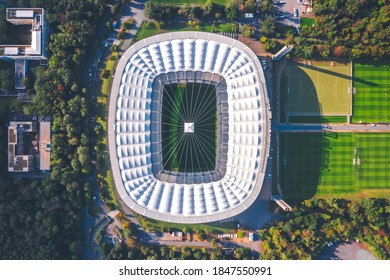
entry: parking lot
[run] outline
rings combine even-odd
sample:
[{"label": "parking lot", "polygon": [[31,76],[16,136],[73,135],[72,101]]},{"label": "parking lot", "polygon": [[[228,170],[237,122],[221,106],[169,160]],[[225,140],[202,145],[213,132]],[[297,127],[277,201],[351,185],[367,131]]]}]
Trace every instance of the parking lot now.
[{"label": "parking lot", "polygon": [[[302,4],[298,4],[296,0],[287,0],[283,1],[274,1],[274,5],[277,11],[276,14],[276,19],[281,23],[285,25],[288,25],[296,27],[300,27],[300,17],[305,13],[306,13],[309,2],[309,0],[302,0]],[[296,8],[297,9],[299,13],[299,17],[294,17],[294,8]]]}]

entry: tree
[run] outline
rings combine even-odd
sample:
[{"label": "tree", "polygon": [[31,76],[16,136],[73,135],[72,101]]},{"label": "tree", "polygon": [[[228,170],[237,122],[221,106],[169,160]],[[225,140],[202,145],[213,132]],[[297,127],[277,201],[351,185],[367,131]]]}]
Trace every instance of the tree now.
[{"label": "tree", "polygon": [[206,234],[202,231],[203,232],[199,232],[198,236],[200,240],[204,240],[206,236]]},{"label": "tree", "polygon": [[191,17],[191,13],[192,9],[189,3],[184,3],[181,7],[180,9],[181,13],[182,16],[187,17]]},{"label": "tree", "polygon": [[260,8],[262,16],[263,15],[267,15],[273,14],[274,10],[273,1],[271,0],[262,0]]},{"label": "tree", "polygon": [[179,8],[178,6],[165,4],[159,4],[149,1],[145,3],[145,13],[149,18],[159,20],[169,20],[176,16],[177,16]]},{"label": "tree", "polygon": [[133,18],[129,18],[128,20],[123,23],[122,27],[127,30],[130,30],[133,25],[134,25],[135,21],[135,19]]},{"label": "tree", "polygon": [[243,36],[248,38],[254,36],[255,32],[255,28],[252,26],[248,25],[244,25],[242,29],[242,32]]},{"label": "tree", "polygon": [[274,37],[275,33],[275,18],[273,17],[269,17],[263,21],[261,27],[261,32],[263,36],[270,37]]},{"label": "tree", "polygon": [[229,0],[226,5],[225,11],[227,19],[231,20],[229,21],[234,21],[238,19],[239,13],[239,0]]},{"label": "tree", "polygon": [[193,256],[195,256],[193,257],[197,260],[202,260],[206,259],[205,253],[204,255],[201,250],[196,250],[196,251]]},{"label": "tree", "polygon": [[10,90],[8,91],[14,90],[14,76],[11,70],[9,69],[0,69],[0,88],[4,89],[5,90]]},{"label": "tree", "polygon": [[220,260],[224,259],[224,250],[223,252],[222,248],[214,248],[211,253],[210,255],[210,259],[213,260]]},{"label": "tree", "polygon": [[252,257],[251,250],[248,248],[241,247],[234,249],[233,253],[233,257],[238,260],[249,260],[253,259]]},{"label": "tree", "polygon": [[81,146],[77,148],[78,160],[80,161],[82,168],[83,173],[89,173],[91,166],[91,162],[90,158],[89,151],[88,147],[85,147]]},{"label": "tree", "polygon": [[245,13],[255,13],[256,11],[256,9],[257,5],[255,0],[248,0],[244,1],[243,5],[243,9]]},{"label": "tree", "polygon": [[333,53],[335,57],[342,57],[344,53],[344,48],[341,46],[336,46],[335,48],[334,46]]},{"label": "tree", "polygon": [[205,16],[214,16],[214,15],[216,11],[216,4],[212,1],[214,0],[207,0],[202,7],[202,8],[204,12]]}]

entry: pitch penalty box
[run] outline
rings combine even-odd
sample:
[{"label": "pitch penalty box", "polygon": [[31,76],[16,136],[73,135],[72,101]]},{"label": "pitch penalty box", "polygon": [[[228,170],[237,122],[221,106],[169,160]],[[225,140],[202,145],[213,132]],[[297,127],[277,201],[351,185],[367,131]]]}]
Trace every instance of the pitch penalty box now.
[{"label": "pitch penalty box", "polygon": [[342,115],[349,116],[351,112],[352,95],[351,88],[352,83],[351,78],[351,70],[349,65],[325,66],[315,66],[300,64],[290,64],[285,69],[285,91],[287,103],[287,114],[293,116],[317,116],[321,115],[330,116]]}]

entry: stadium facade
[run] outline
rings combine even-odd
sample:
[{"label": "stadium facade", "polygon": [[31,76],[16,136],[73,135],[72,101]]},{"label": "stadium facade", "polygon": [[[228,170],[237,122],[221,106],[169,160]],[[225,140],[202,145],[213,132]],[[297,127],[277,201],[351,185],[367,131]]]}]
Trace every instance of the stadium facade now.
[{"label": "stadium facade", "polygon": [[[142,215],[155,219],[178,223],[202,223],[222,220],[236,215],[244,211],[255,201],[261,190],[264,178],[269,147],[270,119],[269,104],[264,73],[256,55],[246,46],[239,41],[216,34],[200,32],[175,32],[150,37],[136,43],[125,52],[118,63],[112,86],[109,108],[109,124],[108,137],[111,166],[117,192],[120,198],[128,207]],[[164,89],[188,84],[196,85],[200,92],[203,84],[214,88],[208,94],[213,94],[215,106],[210,108],[216,112],[208,122],[214,122],[216,131],[207,143],[198,142],[199,151],[193,139],[208,139],[201,136],[201,125],[198,118],[184,114],[180,123],[179,114],[183,107],[190,107],[197,95],[190,94],[186,105],[180,105],[180,100],[172,102],[171,109],[167,110],[163,100],[168,96]],[[164,156],[168,151],[177,154],[175,143],[178,142],[176,136],[167,142],[162,129],[164,125],[164,110],[169,112],[177,108],[177,122],[173,116],[168,125],[168,135],[174,131],[183,139],[188,139],[189,150],[180,150],[180,157],[184,154],[188,166],[173,168],[168,168]],[[215,146],[212,152],[215,163],[205,169],[193,167],[202,155],[202,147],[206,145]],[[193,114],[202,115],[202,108]],[[193,146],[195,153],[190,152]]]}]

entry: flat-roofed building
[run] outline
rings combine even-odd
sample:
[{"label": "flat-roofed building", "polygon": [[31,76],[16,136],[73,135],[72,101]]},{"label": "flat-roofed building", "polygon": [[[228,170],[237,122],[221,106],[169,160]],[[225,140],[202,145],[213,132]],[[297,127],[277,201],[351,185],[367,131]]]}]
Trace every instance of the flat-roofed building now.
[{"label": "flat-roofed building", "polygon": [[15,25],[31,25],[31,45],[1,45],[0,41],[0,53],[2,52],[6,58],[14,60],[26,59],[27,60],[46,60],[45,48],[43,47],[45,42],[47,39],[47,35],[45,23],[45,14],[44,9],[40,8],[6,8],[6,20],[11,23]]},{"label": "flat-roofed building", "polygon": [[36,121],[36,117],[31,117],[32,121],[11,121],[8,128],[8,171],[11,173],[30,173],[33,177],[38,173],[34,172],[38,170],[45,171],[50,171],[51,137],[51,123],[47,121],[42,121],[40,122]]},{"label": "flat-roofed building", "polygon": [[24,148],[23,135],[24,133],[33,132],[33,122],[10,122],[8,129],[8,172],[28,172],[32,171],[33,156],[28,154],[27,153]]},{"label": "flat-roofed building", "polygon": [[46,171],[50,170],[50,164],[51,144],[51,133],[50,129],[51,123],[49,122],[41,122],[40,125],[39,142],[40,166],[40,170],[44,170]]}]

